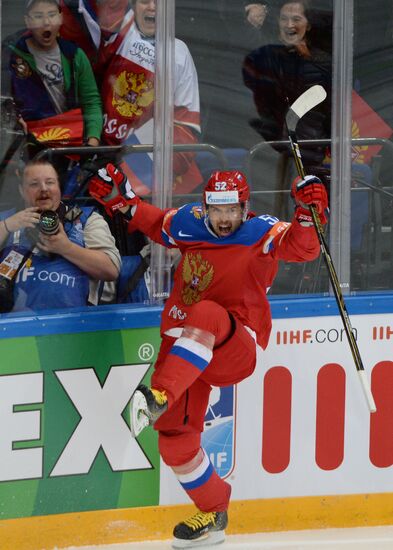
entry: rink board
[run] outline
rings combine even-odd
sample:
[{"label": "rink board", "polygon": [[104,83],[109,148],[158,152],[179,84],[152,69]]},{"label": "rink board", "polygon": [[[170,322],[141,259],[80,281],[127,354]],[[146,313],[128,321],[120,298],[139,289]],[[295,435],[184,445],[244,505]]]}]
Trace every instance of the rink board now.
[{"label": "rink board", "polygon": [[[160,462],[155,431],[148,430],[136,441],[130,437],[126,416],[129,399],[140,380],[148,381],[159,346],[159,308],[120,309],[110,308],[36,317],[3,317],[0,321],[1,348],[0,387],[0,538],[3,548],[48,548],[96,543],[168,538],[172,525],[190,511],[188,501],[170,471]],[[272,300],[273,329],[268,349],[258,353],[258,364],[254,375],[235,388],[213,391],[207,415],[203,443],[221,476],[232,484],[230,533],[357,525],[379,525],[393,523],[393,297],[383,295],[347,299],[352,325],[379,411],[370,416],[334,300],[328,299]]]}]

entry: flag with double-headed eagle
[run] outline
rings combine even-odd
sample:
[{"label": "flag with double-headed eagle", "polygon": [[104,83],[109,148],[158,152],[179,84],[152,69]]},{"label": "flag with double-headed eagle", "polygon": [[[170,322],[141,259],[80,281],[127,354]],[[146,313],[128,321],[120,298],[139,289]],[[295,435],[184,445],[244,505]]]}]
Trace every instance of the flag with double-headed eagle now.
[{"label": "flag with double-headed eagle", "polygon": [[[352,138],[390,138],[393,132],[392,128],[375,112],[361,96],[352,90]],[[352,146],[352,163],[368,164],[373,156],[377,154],[381,148],[381,144],[377,146],[361,145]]]}]

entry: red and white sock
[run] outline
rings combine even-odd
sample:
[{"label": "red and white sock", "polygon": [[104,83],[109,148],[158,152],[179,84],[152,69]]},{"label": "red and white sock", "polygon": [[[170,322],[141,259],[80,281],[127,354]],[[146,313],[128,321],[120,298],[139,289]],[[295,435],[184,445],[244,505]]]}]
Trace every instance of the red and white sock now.
[{"label": "red and white sock", "polygon": [[213,354],[212,349],[188,337],[181,336],[175,341],[166,358],[162,371],[163,381],[161,385],[160,374],[154,375],[154,387],[158,389],[164,389],[167,393],[169,406],[181,396],[184,392],[203,372],[211,361]]},{"label": "red and white sock", "polygon": [[228,507],[231,490],[231,486],[219,477],[205,451],[201,448],[202,459],[196,467],[189,472],[185,473],[179,473],[180,467],[174,468],[175,474],[183,488],[196,505],[198,509],[206,512],[221,511],[225,511]]}]

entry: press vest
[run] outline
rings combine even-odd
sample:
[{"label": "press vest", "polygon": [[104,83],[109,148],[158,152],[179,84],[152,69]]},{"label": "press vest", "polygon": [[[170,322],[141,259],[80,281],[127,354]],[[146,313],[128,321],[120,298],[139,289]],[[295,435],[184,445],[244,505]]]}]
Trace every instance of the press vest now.
[{"label": "press vest", "polygon": [[[89,292],[89,276],[75,265],[59,255],[53,254],[47,255],[35,249],[32,258],[31,266],[25,266],[17,275],[14,293],[15,304],[12,311],[56,309],[82,306],[87,305]],[[84,235],[84,230],[87,220],[93,211],[92,207],[83,207],[81,216],[73,222],[64,222],[64,229],[70,241],[79,246],[85,248]],[[11,234],[8,239],[6,245],[1,254],[1,261],[12,248],[24,255],[31,248],[31,244],[24,231]]]}]

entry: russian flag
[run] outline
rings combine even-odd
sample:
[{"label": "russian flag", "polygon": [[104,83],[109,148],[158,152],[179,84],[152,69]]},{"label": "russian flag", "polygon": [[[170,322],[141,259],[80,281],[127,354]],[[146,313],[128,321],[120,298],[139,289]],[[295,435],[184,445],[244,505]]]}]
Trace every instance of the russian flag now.
[{"label": "russian flag", "polygon": [[[122,169],[128,178],[135,193],[139,195],[146,195],[151,193],[153,182],[153,153],[148,153],[132,152],[123,157]],[[124,145],[134,145],[153,144],[154,119],[152,118],[144,124],[130,135],[124,143]]]},{"label": "russian flag", "polygon": [[[368,104],[360,95],[353,91],[352,94],[352,138],[365,137],[390,138],[392,134],[392,129]],[[366,164],[370,162],[371,158],[379,152],[382,146],[372,146],[367,145],[363,146],[352,146],[352,162],[357,163]]]},{"label": "russian flag", "polygon": [[[135,193],[139,195],[147,195],[151,193],[153,185],[154,168],[153,161],[153,153],[143,153],[137,152],[124,155],[121,167],[124,172],[127,176]],[[202,183],[202,176],[196,163],[193,159],[189,165],[187,170],[183,175],[173,175],[173,192],[178,194],[189,193]],[[152,118],[133,132],[126,140],[123,145],[144,145],[153,143],[154,119]],[[188,134],[186,133],[184,142],[189,141]],[[175,133],[179,138],[179,132]],[[185,124],[183,127],[188,128]]]}]

